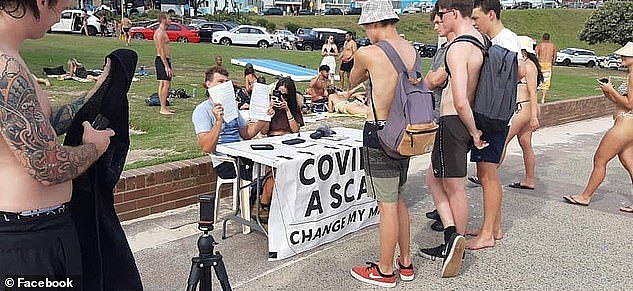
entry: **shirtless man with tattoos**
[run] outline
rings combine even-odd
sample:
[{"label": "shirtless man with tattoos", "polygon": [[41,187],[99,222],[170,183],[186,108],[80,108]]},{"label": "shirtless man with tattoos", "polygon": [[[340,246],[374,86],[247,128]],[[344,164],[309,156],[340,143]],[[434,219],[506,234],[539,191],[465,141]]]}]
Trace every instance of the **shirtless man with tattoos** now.
[{"label": "shirtless man with tattoos", "polygon": [[73,5],[72,0],[5,0],[0,8],[0,35],[6,36],[0,44],[0,180],[5,182],[0,192],[0,271],[0,277],[10,274],[81,276],[81,254],[77,235],[68,204],[72,191],[72,180],[83,172],[105,152],[114,133],[111,129],[95,130],[88,122],[84,122],[83,144],[76,147],[62,146],[57,136],[65,133],[75,114],[93,95],[109,74],[110,62],[106,63],[104,72],[93,89],[70,104],[52,107],[47,96],[36,83],[19,53],[20,48],[25,40],[42,38],[52,25],[60,20],[61,11]]}]

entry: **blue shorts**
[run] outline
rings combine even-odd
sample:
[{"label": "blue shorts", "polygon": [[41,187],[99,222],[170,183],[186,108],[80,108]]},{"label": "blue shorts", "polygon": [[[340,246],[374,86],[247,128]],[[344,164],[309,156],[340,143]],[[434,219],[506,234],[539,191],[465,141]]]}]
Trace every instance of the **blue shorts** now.
[{"label": "blue shorts", "polygon": [[471,150],[470,162],[485,162],[498,164],[500,162],[501,158],[504,148],[506,139],[509,131],[509,127],[506,127],[506,129],[501,131],[488,133],[484,133],[481,138],[482,140],[487,142],[489,145],[481,150],[474,147]]}]

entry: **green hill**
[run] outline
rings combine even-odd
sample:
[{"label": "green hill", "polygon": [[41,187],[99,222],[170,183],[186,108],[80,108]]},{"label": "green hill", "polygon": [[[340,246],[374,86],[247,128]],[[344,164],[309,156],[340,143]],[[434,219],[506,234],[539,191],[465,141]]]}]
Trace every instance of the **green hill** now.
[{"label": "green hill", "polygon": [[[558,48],[576,47],[594,50],[600,55],[611,53],[618,48],[618,44],[605,44],[591,45],[578,39],[578,34],[582,29],[586,20],[591,14],[593,10],[581,9],[535,9],[533,10],[504,10],[501,14],[504,25],[520,35],[528,35],[539,40],[544,32],[548,32],[552,35],[552,39]],[[285,27],[289,22],[303,27],[328,27],[344,29],[354,31],[360,36],[364,36],[362,28],[356,24],[359,16],[260,16],[253,19],[263,18],[276,24],[277,28]],[[428,43],[436,41],[436,35],[432,28],[428,13],[402,15],[398,28],[400,33],[404,33],[407,39]]]}]

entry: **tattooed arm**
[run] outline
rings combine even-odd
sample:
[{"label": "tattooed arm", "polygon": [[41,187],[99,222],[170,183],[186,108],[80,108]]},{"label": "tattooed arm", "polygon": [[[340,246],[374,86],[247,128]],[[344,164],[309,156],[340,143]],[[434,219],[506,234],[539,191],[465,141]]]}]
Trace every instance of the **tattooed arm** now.
[{"label": "tattooed arm", "polygon": [[0,55],[0,134],[7,145],[33,178],[44,185],[58,184],[73,179],[88,168],[100,155],[95,144],[90,143],[74,147],[62,146],[57,140],[57,136],[51,124],[43,112],[32,80],[27,69],[15,58],[5,55]]}]

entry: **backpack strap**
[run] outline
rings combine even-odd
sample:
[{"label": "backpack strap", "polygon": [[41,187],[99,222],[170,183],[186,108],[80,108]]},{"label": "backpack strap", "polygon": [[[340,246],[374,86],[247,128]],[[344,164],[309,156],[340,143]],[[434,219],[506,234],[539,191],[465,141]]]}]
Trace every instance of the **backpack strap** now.
[{"label": "backpack strap", "polygon": [[378,41],[375,45],[382,49],[394,67],[397,72],[401,72],[406,73],[409,79],[416,79],[418,78],[416,74],[417,70],[421,67],[421,61],[419,56],[417,52],[415,53],[416,57],[413,69],[409,71],[402,59],[398,53],[389,42],[385,41]]},{"label": "backpack strap", "polygon": [[485,59],[488,50],[492,45],[490,40],[487,36],[482,34],[484,40],[484,44],[477,38],[471,35],[461,35],[457,37],[451,42],[447,45],[446,50],[444,61],[445,69],[448,75],[451,76],[450,72],[449,67],[446,60],[448,55],[448,51],[453,44],[459,42],[467,42],[472,44],[481,50],[481,51]]}]

